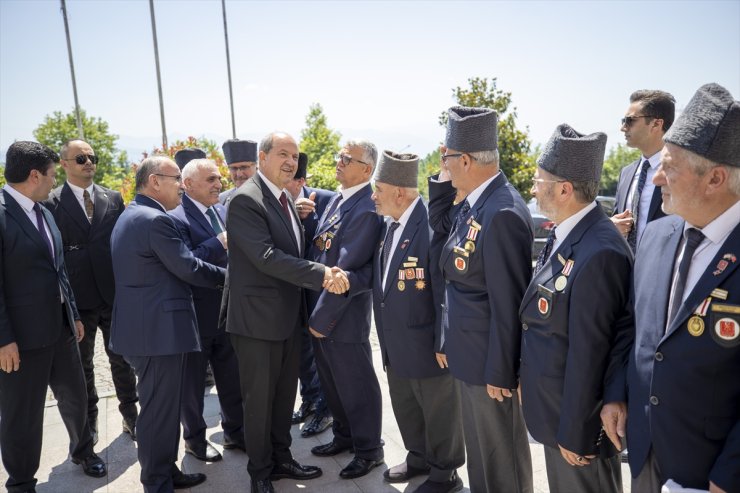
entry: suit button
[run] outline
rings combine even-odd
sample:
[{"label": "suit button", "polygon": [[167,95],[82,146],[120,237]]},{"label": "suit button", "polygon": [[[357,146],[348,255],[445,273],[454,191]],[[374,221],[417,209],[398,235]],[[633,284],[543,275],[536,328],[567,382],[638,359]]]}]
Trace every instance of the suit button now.
[{"label": "suit button", "polygon": [[662,353],[660,352],[656,352],[655,356],[655,360],[659,362],[662,361],[663,361],[664,357]]},{"label": "suit button", "polygon": [[449,280],[445,280],[445,284],[449,284],[451,282]]},{"label": "suit button", "polygon": [[525,323],[522,324],[522,329],[526,331],[527,329],[528,331],[528,325]]},{"label": "suit button", "polygon": [[650,404],[654,405],[655,406],[659,405],[659,401],[658,397],[653,395],[654,396],[650,396],[649,400]]},{"label": "suit button", "polygon": [[382,301],[380,305],[382,307],[380,308],[384,308],[385,307],[385,303],[383,302]]}]

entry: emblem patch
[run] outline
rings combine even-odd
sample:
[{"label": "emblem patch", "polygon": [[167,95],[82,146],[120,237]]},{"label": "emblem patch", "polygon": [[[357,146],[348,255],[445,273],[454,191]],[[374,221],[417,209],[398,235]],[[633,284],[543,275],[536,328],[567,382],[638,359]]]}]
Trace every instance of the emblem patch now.
[{"label": "emblem patch", "polygon": [[740,335],[740,325],[735,319],[728,317],[723,317],[716,321],[713,328],[714,329],[712,334],[715,341],[721,345],[727,347],[735,347],[740,341],[738,338]]},{"label": "emblem patch", "polygon": [[454,262],[455,268],[459,271],[463,272],[467,270],[467,263],[465,259],[461,257],[455,257]]},{"label": "emblem patch", "polygon": [[550,302],[544,297],[540,297],[538,300],[538,309],[540,313],[544,316],[545,316],[549,315],[550,309]]}]

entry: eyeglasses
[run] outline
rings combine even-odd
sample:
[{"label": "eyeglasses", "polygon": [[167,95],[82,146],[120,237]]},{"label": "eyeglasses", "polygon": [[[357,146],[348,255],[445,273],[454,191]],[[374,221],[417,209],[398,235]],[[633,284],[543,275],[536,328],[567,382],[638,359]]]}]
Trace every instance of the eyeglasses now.
[{"label": "eyeglasses", "polygon": [[622,126],[630,127],[637,119],[642,118],[657,118],[656,116],[650,115],[634,115],[636,116],[632,116],[622,117],[621,122]]},{"label": "eyeglasses", "polygon": [[99,161],[98,156],[90,154],[81,154],[76,156],[72,159],[70,158],[62,160],[69,161],[75,161],[79,165],[84,165],[89,160],[93,165],[97,165]]},{"label": "eyeglasses", "polygon": [[532,179],[535,184],[540,183],[564,183],[568,180],[551,180],[536,178]]},{"label": "eyeglasses", "polygon": [[341,162],[342,165],[347,166],[354,160],[355,161],[364,165],[368,165],[369,164],[365,162],[358,159],[353,159],[350,155],[341,153],[339,153],[334,156],[336,162]]},{"label": "eyeglasses", "polygon": [[244,172],[254,168],[254,165],[245,165],[241,166],[228,166],[229,171],[230,171],[234,173]]},{"label": "eyeglasses", "polygon": [[174,178],[177,183],[178,181],[178,183],[182,181],[182,176],[181,174],[177,175],[170,175],[154,173],[152,174],[156,176],[165,177]]},{"label": "eyeglasses", "polygon": [[447,159],[449,158],[453,158],[460,157],[464,155],[464,153],[458,153],[454,154],[446,154],[441,156],[442,162],[445,164],[447,164]]}]

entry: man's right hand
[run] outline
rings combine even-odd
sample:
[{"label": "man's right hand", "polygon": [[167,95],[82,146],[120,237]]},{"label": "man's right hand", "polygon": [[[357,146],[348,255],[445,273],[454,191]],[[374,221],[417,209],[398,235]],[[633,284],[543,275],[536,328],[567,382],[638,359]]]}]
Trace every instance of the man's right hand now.
[{"label": "man's right hand", "polygon": [[228,250],[227,241],[227,233],[228,232],[224,231],[217,235],[217,237],[225,250]]},{"label": "man's right hand", "polygon": [[603,405],[600,416],[604,430],[607,436],[614,445],[617,450],[621,451],[623,447],[621,440],[625,437],[625,432],[627,416],[627,408],[625,402],[611,402]]},{"label": "man's right hand", "polygon": [[20,360],[18,347],[16,343],[12,342],[4,346],[0,347],[0,369],[8,373],[19,370]]},{"label": "man's right hand", "polygon": [[447,150],[446,146],[440,146],[440,172],[437,179],[438,182],[446,182],[452,180],[448,170],[447,166],[442,160],[441,156],[444,156]]},{"label": "man's right hand", "polygon": [[622,212],[611,217],[612,221],[617,228],[620,233],[626,238],[629,233],[634,225],[634,221],[632,211],[628,209]]},{"label": "man's right hand", "polygon": [[343,294],[349,290],[349,281],[345,272],[336,266],[331,268],[325,266],[325,273],[323,287],[327,289],[334,294]]}]

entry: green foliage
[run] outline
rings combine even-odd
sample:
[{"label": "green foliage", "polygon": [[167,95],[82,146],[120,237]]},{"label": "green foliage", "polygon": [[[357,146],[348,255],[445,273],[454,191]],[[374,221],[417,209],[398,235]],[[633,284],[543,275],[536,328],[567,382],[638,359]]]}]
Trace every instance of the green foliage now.
[{"label": "green foliage", "polygon": [[439,148],[426,156],[419,161],[418,176],[417,180],[419,192],[422,196],[428,199],[428,178],[433,175],[439,173],[441,156]]},{"label": "green foliage", "polygon": [[641,154],[639,149],[634,149],[627,147],[624,143],[620,143],[611,148],[604,162],[601,179],[600,195],[615,196],[620,173],[622,168],[639,158]]},{"label": "green foliage", "polygon": [[[515,107],[510,107],[512,99],[511,93],[497,88],[497,78],[490,79],[476,77],[468,79],[469,88],[456,87],[453,91],[453,96],[458,105],[491,108],[497,112],[499,121],[498,128],[498,148],[500,156],[500,167],[511,183],[520,193],[525,200],[529,199],[533,176],[536,168],[535,157],[532,151],[527,128],[523,131],[518,129],[516,125],[517,112]],[[441,126],[447,126],[447,112],[443,112],[438,119]]]},{"label": "green foliage", "polygon": [[0,188],[4,186],[6,182],[4,175],[4,166],[0,166]]},{"label": "green foliage", "polygon": [[335,177],[335,154],[341,150],[339,143],[341,136],[338,132],[331,130],[328,126],[326,117],[320,104],[316,103],[310,106],[306,121],[306,126],[301,132],[300,150],[308,155],[308,171],[312,176],[310,180],[310,186],[329,190],[336,190],[339,185]]}]

